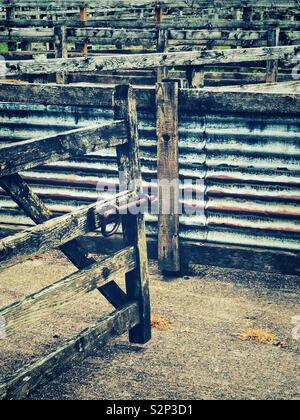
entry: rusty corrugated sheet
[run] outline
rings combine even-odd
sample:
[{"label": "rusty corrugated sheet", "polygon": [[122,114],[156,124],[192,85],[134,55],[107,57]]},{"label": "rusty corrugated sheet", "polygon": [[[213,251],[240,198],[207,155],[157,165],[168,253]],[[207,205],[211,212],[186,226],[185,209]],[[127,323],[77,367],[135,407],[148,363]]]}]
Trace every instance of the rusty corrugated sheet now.
[{"label": "rusty corrugated sheet", "polygon": [[[275,249],[300,250],[300,117],[284,117],[277,115],[232,115],[228,113],[204,115],[196,110],[191,114],[180,112],[180,171],[182,179],[203,180],[206,195],[196,203],[199,209],[206,208],[196,216],[182,215],[181,220],[181,238],[196,241],[208,241],[220,243],[270,247]],[[59,162],[26,172],[25,176],[34,189],[57,215],[97,200],[96,186],[100,179],[102,183],[117,184],[117,169],[114,151],[105,151],[67,162]],[[1,103],[0,108],[0,145],[11,142],[53,133],[72,127],[83,126],[92,121],[104,122],[113,117],[111,109],[98,109],[33,105],[7,104]],[[155,117],[151,111],[144,110],[139,113],[140,130],[142,149],[142,166],[146,186],[157,174]],[[32,225],[31,223],[1,190],[0,201],[0,224]],[[148,232],[153,235],[157,234],[156,216],[148,216]]]}]

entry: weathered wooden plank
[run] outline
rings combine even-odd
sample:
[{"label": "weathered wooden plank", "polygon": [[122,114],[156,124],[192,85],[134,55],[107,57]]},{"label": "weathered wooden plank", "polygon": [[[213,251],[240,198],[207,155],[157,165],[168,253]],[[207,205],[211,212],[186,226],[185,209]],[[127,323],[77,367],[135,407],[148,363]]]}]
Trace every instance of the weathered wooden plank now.
[{"label": "weathered wooden plank", "polygon": [[[54,41],[56,53],[56,58],[67,58],[68,56],[68,50],[66,32],[66,27],[61,25],[60,26],[56,26],[54,29]],[[65,84],[66,80],[66,77],[65,72],[60,72],[56,73],[56,82],[59,84]]]},{"label": "weathered wooden plank", "polygon": [[[299,276],[300,270],[300,252],[277,250],[259,247],[236,246],[230,245],[193,242],[182,240],[180,244],[181,264],[182,274],[196,274],[193,271],[193,266],[198,265],[207,265],[211,266],[258,272],[275,273]],[[118,251],[123,245],[120,235],[114,237],[107,241],[102,238],[96,233],[92,233],[79,239],[90,252],[93,253],[101,251],[108,255],[112,250]],[[149,237],[147,240],[149,258],[153,260],[158,260],[158,241]]]},{"label": "weathered wooden plank", "polygon": [[[181,111],[192,111],[196,109],[208,109],[213,112],[233,112],[246,111],[250,113],[263,113],[270,114],[278,112],[285,115],[292,114],[299,114],[300,104],[300,96],[297,92],[297,82],[293,82],[295,85],[293,94],[289,93],[280,93],[280,84],[277,88],[279,93],[270,92],[246,91],[250,88],[231,88],[234,92],[230,92],[228,89],[224,92],[217,88],[210,88],[206,90],[197,90],[179,89],[179,107]],[[89,106],[112,108],[113,87],[85,86],[34,85],[24,84],[8,84],[0,82],[0,102],[15,102],[16,97],[20,103],[34,103],[44,105]],[[139,87],[134,89],[138,104],[138,109],[154,109],[155,105],[155,88],[141,88]]]},{"label": "weathered wooden plank", "polygon": [[94,152],[101,149],[123,144],[127,141],[125,124],[121,121],[116,121],[106,125],[97,125],[90,127],[77,129],[52,136],[20,142],[16,144],[11,145],[0,148],[0,177],[5,176],[59,160],[64,160],[73,157],[80,156]]},{"label": "weathered wooden plank", "polygon": [[[146,230],[144,212],[139,209],[135,209],[138,214],[129,213],[123,216],[123,231],[125,244],[128,246],[135,246],[137,251],[137,268],[126,275],[126,282],[127,294],[129,298],[138,302],[140,317],[140,324],[130,331],[129,337],[131,342],[142,344],[147,343],[151,338],[151,308],[150,303],[149,280],[147,248],[146,239]],[[136,103],[132,87],[127,85],[117,86],[114,98],[115,119],[125,119],[128,129],[128,143],[117,147],[118,164],[120,177],[120,184],[122,189],[132,188],[136,194],[141,195],[143,190],[142,185],[138,125]]]},{"label": "weathered wooden plank", "polygon": [[7,338],[46,316],[47,316],[66,305],[75,302],[86,294],[124,276],[129,272],[134,270],[136,266],[136,252],[134,247],[128,247],[112,256],[93,264],[88,268],[78,271],[27,297],[4,308],[0,309],[0,315],[5,320]]},{"label": "weathered wooden plank", "polygon": [[[4,189],[25,213],[29,217],[37,224],[41,224],[52,218],[52,214],[38,196],[33,192],[25,181],[17,174],[7,176],[0,179],[0,184]],[[83,268],[95,262],[89,257],[88,252],[81,248],[76,239],[68,243],[59,248],[70,260],[77,268]]]},{"label": "weathered wooden plank", "polygon": [[114,199],[106,200],[77,210],[70,214],[57,218],[49,220],[42,224],[20,233],[14,236],[6,238],[0,241],[0,270],[7,268],[23,261],[34,255],[48,251],[66,244],[82,235],[100,228],[103,220],[103,212],[112,206],[116,206],[116,202],[131,198],[136,195],[131,192],[123,192]]},{"label": "weathered wooden plank", "polygon": [[[164,53],[167,49],[168,39],[169,33],[167,29],[162,29],[158,28],[156,52],[157,51],[159,53]],[[156,23],[157,25],[161,25],[163,21],[164,16],[164,12],[162,8],[158,6],[155,10],[155,17]],[[167,77],[168,69],[165,67],[160,68],[160,66],[157,70],[157,81],[162,81],[164,77],[165,78]]]},{"label": "weathered wooden plank", "polygon": [[213,50],[209,51],[175,52],[147,54],[136,54],[117,56],[103,56],[79,58],[39,60],[17,61],[9,61],[5,62],[7,74],[13,76],[25,74],[49,74],[64,70],[69,73],[88,72],[96,72],[104,70],[149,68],[164,67],[176,67],[181,66],[219,64],[249,62],[253,61],[280,60],[289,61],[294,59],[300,51],[300,45],[296,46],[272,47],[240,49],[236,50]]},{"label": "weathered wooden plank", "polygon": [[[87,5],[91,8],[103,10],[115,10],[125,11],[129,9],[149,8],[153,8],[158,5],[164,8],[184,8],[191,11],[191,4],[189,4],[184,0],[161,0],[157,1],[153,0],[84,0],[68,0],[68,7],[77,7]],[[63,7],[65,10],[66,3],[62,0],[55,0],[54,5],[52,0],[0,0],[0,6],[4,7],[8,5],[17,7],[33,7],[33,8],[50,6],[54,7]],[[271,8],[274,7],[274,1],[268,0],[247,0],[247,7]],[[297,4],[296,0],[277,0],[275,6],[278,8],[294,8]],[[207,1],[199,0],[192,5],[192,11],[196,12],[203,9],[205,5],[207,8]],[[241,8],[243,11],[243,7],[240,0],[228,0],[228,6]],[[211,7],[214,8],[220,5],[219,1],[217,0],[211,3]]]},{"label": "weathered wooden plank", "polygon": [[178,106],[179,88],[178,83],[174,81],[166,81],[157,84],[156,90],[157,112],[158,163],[159,201],[159,228],[158,251],[159,267],[163,273],[176,273],[180,272],[179,235],[179,120],[179,110]]},{"label": "weathered wooden plank", "polygon": [[263,93],[251,91],[247,92],[247,86],[242,90],[224,91],[217,88],[204,90],[182,90],[180,93],[180,109],[184,109],[191,112],[196,109],[199,111],[207,112],[208,110],[211,112],[221,111],[228,112],[245,112],[257,114],[263,113],[273,115],[277,113],[284,115],[299,115],[300,96],[296,94],[278,94],[273,92]]},{"label": "weathered wooden plank", "polygon": [[300,253],[294,252],[249,247],[202,243],[192,243],[187,241],[182,244],[181,255],[183,272],[189,274],[193,273],[191,268],[196,265],[211,266],[258,272],[276,273],[299,276],[300,272]]},{"label": "weathered wooden plank", "polygon": [[[271,60],[267,62],[266,83],[273,83],[277,82],[278,76],[278,70],[279,64],[278,60]],[[280,28],[276,28],[268,31],[268,46],[278,46],[280,41]]]},{"label": "weathered wooden plank", "polygon": [[0,185],[25,212],[26,214],[30,213],[30,216],[33,221],[38,224],[44,222],[50,218],[51,214],[49,210],[46,206],[32,191],[26,183],[22,179],[17,173],[13,175],[0,178]]},{"label": "weathered wooden plank", "polygon": [[[89,16],[88,9],[86,5],[80,7],[80,22],[84,23],[88,21]],[[80,45],[80,48],[82,55],[87,56],[88,54],[88,45],[85,41],[84,43]]]},{"label": "weathered wooden plank", "polygon": [[[230,30],[237,29],[250,31],[263,30],[280,25],[280,27],[283,31],[292,29],[296,30],[300,29],[300,23],[297,21],[278,19],[273,20],[267,19],[263,21],[252,21],[250,26],[248,22],[232,19],[228,20],[220,19],[210,19],[201,17],[196,19],[189,17],[181,18],[177,16],[172,19],[167,19],[159,25],[159,29],[171,29],[186,30],[190,29],[197,30],[204,30],[210,28],[213,30]],[[114,19],[110,15],[110,19],[104,19],[96,16],[90,18],[86,24],[72,18],[61,17],[59,23],[70,28],[82,28],[86,27],[91,28],[130,29],[155,29],[158,25],[152,20],[149,21],[142,19],[127,20],[118,18]],[[19,17],[7,21],[0,19],[0,26],[8,28],[45,27],[52,27],[57,25],[56,21],[33,19],[26,19]]]},{"label": "weathered wooden plank", "polygon": [[47,356],[38,360],[16,372],[14,376],[0,382],[0,400],[11,400],[24,399],[38,387],[45,385],[71,366],[74,362],[82,360],[92,354],[98,349],[106,345],[109,339],[122,334],[139,324],[139,309],[137,303],[132,303],[113,313],[100,320],[97,324],[90,328],[85,330],[74,339],[69,341]]}]

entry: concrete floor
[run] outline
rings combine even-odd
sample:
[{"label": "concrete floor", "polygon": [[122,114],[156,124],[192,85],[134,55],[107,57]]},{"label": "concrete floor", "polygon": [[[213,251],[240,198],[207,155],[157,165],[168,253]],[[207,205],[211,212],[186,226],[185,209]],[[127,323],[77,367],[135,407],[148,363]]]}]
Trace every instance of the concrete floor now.
[{"label": "concrete floor", "polygon": [[[128,344],[126,337],[113,341],[103,350],[79,364],[75,364],[72,369],[32,395],[31,399],[47,399],[51,400],[72,399],[172,399],[300,399],[299,361],[300,341],[292,339],[292,317],[300,315],[299,294],[299,278],[269,275],[204,267],[200,268],[200,276],[166,282],[161,278],[155,265],[151,263],[151,285],[153,313],[172,323],[172,327],[166,331],[154,330],[152,341],[145,347]],[[14,371],[24,363],[47,352],[95,321],[103,311],[111,309],[96,292],[70,307],[63,308],[56,314],[34,325],[27,331],[23,331],[8,342],[0,341],[0,368],[3,375]],[[0,307],[38,289],[73,271],[73,267],[57,253],[51,253],[6,271],[0,275],[1,292]],[[250,327],[262,328],[275,334],[277,338],[273,344],[259,344],[242,340],[239,335]]]}]

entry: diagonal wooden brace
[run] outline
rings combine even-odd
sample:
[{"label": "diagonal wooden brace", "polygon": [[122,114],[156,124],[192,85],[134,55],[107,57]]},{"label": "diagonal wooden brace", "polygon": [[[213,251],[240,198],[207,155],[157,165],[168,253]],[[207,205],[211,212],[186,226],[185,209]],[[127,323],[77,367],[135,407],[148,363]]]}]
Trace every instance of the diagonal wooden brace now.
[{"label": "diagonal wooden brace", "polygon": [[[51,213],[37,195],[33,192],[25,181],[17,174],[7,176],[0,179],[0,186],[4,189],[26,214],[29,217],[37,224],[41,224],[52,218]],[[64,245],[60,249],[73,264],[79,269],[84,269],[96,263],[94,259],[89,257],[87,253],[77,240],[74,240]],[[111,282],[97,290],[117,309],[122,307],[128,303],[128,298],[125,292],[114,282]]]}]

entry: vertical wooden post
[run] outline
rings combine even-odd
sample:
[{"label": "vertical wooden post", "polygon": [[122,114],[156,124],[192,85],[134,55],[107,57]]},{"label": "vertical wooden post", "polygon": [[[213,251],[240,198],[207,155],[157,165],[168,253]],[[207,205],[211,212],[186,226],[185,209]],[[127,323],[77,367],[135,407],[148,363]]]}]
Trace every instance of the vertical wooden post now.
[{"label": "vertical wooden post", "polygon": [[[7,7],[6,8],[6,21],[9,22],[13,20],[14,20],[15,16],[15,8],[11,6]],[[17,43],[9,40],[8,43],[8,51],[14,52],[17,51]]]},{"label": "vertical wooden post", "polygon": [[[165,52],[167,48],[168,42],[168,31],[167,29],[163,29],[159,26],[162,24],[163,20],[163,8],[161,7],[156,7],[155,12],[155,16],[156,22],[158,26],[157,39],[157,52],[160,53]],[[167,77],[168,73],[168,69],[165,67],[159,67],[157,71],[157,81],[160,82],[165,78]]]},{"label": "vertical wooden post", "polygon": [[[66,38],[66,27],[64,26],[56,26],[54,30],[55,45],[56,51],[56,58],[67,58],[68,56],[68,52]],[[66,82],[66,74],[64,73],[57,73],[56,76],[56,82],[59,84],[65,84]]]},{"label": "vertical wooden post", "polygon": [[179,139],[178,106],[179,86],[177,81],[165,81],[157,84],[156,90],[157,112],[158,161],[159,202],[159,222],[158,245],[159,265],[161,270],[166,274],[179,273],[181,269],[180,264],[179,235]]},{"label": "vertical wooden post", "polygon": [[[87,22],[88,20],[88,9],[85,7],[81,7],[80,10],[80,21],[83,22]],[[84,56],[87,56],[88,54],[88,44],[85,43],[80,46],[81,52]]]},{"label": "vertical wooden post", "polygon": [[243,12],[241,8],[235,8],[234,11],[234,19],[239,21],[242,20],[243,16]]},{"label": "vertical wooden post", "polygon": [[[140,310],[140,324],[129,332],[129,338],[132,343],[144,344],[151,339],[151,314],[149,290],[149,279],[147,249],[145,219],[142,211],[138,215],[128,214],[123,216],[123,231],[125,244],[135,246],[137,254],[137,265],[136,269],[126,275],[126,286],[129,299],[138,302]],[[116,87],[114,98],[114,105],[115,119],[120,120],[124,119],[127,123],[128,129],[128,143],[117,148],[118,165],[120,176],[120,188],[134,190],[138,195],[142,193],[142,181],[139,151],[139,140],[137,116],[136,102],[132,87],[128,85],[121,85]]]},{"label": "vertical wooden post", "polygon": [[[266,83],[276,83],[278,80],[278,75],[279,61],[277,60],[271,60],[267,62],[266,79]],[[279,45],[280,39],[280,28],[275,28],[277,29],[272,29],[268,31],[268,46],[272,47],[277,46]]]},{"label": "vertical wooden post", "polygon": [[32,47],[31,49],[31,42],[26,41],[22,41],[20,45],[21,51],[31,51]]},{"label": "vertical wooden post", "polygon": [[163,8],[159,6],[158,5],[155,9],[155,17],[156,23],[162,23],[163,19]]},{"label": "vertical wooden post", "polygon": [[196,89],[203,88],[205,85],[205,74],[204,67],[202,66],[198,66],[196,67],[192,66],[188,66],[186,69],[186,74],[188,85],[188,87],[192,89]]},{"label": "vertical wooden post", "polygon": [[253,21],[253,7],[249,6],[251,7],[244,7],[243,10],[243,20],[244,22],[248,22],[248,23]]}]

